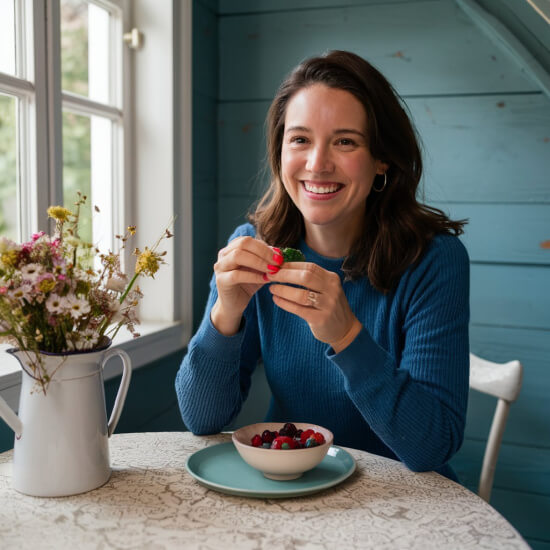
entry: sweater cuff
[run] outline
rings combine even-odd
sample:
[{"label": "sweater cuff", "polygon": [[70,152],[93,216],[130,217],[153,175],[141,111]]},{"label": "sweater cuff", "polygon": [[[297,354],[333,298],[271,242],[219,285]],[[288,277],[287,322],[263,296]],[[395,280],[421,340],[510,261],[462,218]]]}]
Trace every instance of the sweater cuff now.
[{"label": "sweater cuff", "polygon": [[364,326],[352,343],[339,353],[335,353],[333,349],[329,346],[326,352],[326,357],[337,366],[351,385],[356,380],[362,384],[365,382],[365,373],[368,372],[369,378],[381,381],[392,377],[394,367],[393,360],[386,350],[385,350],[377,344]]},{"label": "sweater cuff", "polygon": [[242,343],[244,338],[246,321],[244,315],[241,324],[237,333],[231,336],[225,336],[218,331],[213,324],[210,318],[204,323],[201,337],[197,338],[198,346],[204,355],[209,356],[214,355],[217,357],[223,357],[227,360],[235,354],[240,355]]}]

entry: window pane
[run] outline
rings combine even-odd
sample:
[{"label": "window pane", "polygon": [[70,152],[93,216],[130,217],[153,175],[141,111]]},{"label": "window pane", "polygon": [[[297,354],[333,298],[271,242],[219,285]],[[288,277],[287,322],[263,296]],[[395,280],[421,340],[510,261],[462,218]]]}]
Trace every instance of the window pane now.
[{"label": "window pane", "polygon": [[[63,185],[64,205],[72,210],[79,191],[88,197],[85,206],[80,210],[81,222],[81,238],[95,243],[102,250],[113,249],[112,208],[112,145],[112,121],[101,117],[81,115],[70,112],[63,112]],[[99,209],[99,213],[94,210],[96,205]]]},{"label": "window pane", "polygon": [[0,72],[8,73],[15,76],[15,21],[14,0],[0,0]]},{"label": "window pane", "polygon": [[18,225],[17,216],[17,133],[16,115],[17,100],[11,96],[0,95],[0,235],[16,240],[18,239],[17,230]]},{"label": "window pane", "polygon": [[64,205],[72,210],[77,197],[77,191],[88,197],[88,201],[80,211],[80,237],[87,241],[92,241],[91,212],[91,203],[90,199],[91,191],[91,128],[90,117],[76,114],[69,112],[63,112],[63,189]]},{"label": "window pane", "polygon": [[109,70],[111,57],[109,34],[109,20],[110,16],[108,11],[93,4],[89,4],[83,0],[61,0],[61,48],[62,70],[62,90],[86,96],[94,100],[109,104]]}]

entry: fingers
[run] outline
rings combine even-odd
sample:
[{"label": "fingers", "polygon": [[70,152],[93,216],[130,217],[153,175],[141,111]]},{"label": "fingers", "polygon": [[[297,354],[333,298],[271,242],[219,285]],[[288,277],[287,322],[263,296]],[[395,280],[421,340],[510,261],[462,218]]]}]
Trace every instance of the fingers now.
[{"label": "fingers", "polygon": [[287,302],[292,303],[303,308],[310,308],[321,309],[322,294],[308,289],[299,288],[278,284],[276,285],[272,284],[269,289],[273,296],[283,299]]},{"label": "fingers", "polygon": [[332,292],[337,290],[341,285],[339,276],[335,273],[325,270],[314,263],[304,262],[294,262],[285,264],[277,273],[269,274],[269,281],[273,283],[284,283],[296,285],[317,292]]},{"label": "fingers", "polygon": [[270,247],[260,240],[248,236],[234,239],[224,248],[219,251],[217,261],[213,268],[217,273],[226,271],[230,271],[243,268],[255,271],[261,273],[276,273],[284,260],[279,250]]}]

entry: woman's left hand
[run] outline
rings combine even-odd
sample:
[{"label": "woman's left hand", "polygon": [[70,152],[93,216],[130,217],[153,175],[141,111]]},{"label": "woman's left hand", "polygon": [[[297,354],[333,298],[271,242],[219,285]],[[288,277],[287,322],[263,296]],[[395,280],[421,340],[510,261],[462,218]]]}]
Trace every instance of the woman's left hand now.
[{"label": "woman's left hand", "polygon": [[[285,264],[276,274],[269,275],[269,279],[272,283],[269,288],[275,304],[283,309],[300,317],[307,322],[315,338],[328,344],[338,353],[347,347],[355,338],[363,326],[352,311],[343,290],[339,276],[335,273],[325,270],[314,263],[304,262],[290,262]],[[304,288],[298,288],[279,283],[290,283]]]}]

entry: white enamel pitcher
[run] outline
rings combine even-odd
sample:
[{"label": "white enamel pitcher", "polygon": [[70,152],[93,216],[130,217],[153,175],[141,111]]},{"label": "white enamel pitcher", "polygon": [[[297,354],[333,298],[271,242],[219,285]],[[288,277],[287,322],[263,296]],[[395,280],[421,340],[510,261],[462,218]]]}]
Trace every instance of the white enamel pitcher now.
[{"label": "white enamel pitcher", "polygon": [[[131,360],[125,352],[116,348],[108,350],[106,346],[100,350],[62,354],[42,353],[43,363],[52,378],[45,394],[28,373],[32,371],[28,365],[29,352],[12,349],[7,351],[18,359],[23,369],[21,392],[18,417],[0,396],[0,415],[15,433],[13,465],[13,487],[19,492],[33,496],[54,497],[71,495],[89,491],[106,483],[111,475],[108,441],[118,422],[126,396],[131,376]],[[123,374],[111,416],[107,424],[103,376],[103,365],[114,356],[120,356],[123,364]]]}]

